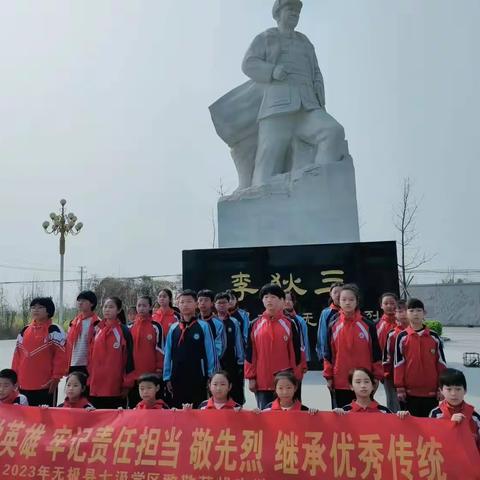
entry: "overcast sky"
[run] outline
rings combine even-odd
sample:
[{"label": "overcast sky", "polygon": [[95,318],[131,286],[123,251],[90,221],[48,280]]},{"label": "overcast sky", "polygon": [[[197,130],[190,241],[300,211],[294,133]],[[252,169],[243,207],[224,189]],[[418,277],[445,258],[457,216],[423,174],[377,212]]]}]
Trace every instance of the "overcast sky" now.
[{"label": "overcast sky", "polygon": [[[1,1],[0,40],[0,151],[1,155],[0,222],[0,265],[57,269],[58,262],[57,241],[43,233],[41,225],[63,196],[85,226],[80,236],[67,241],[66,269],[73,270],[84,264],[90,274],[108,275],[172,274],[181,272],[181,250],[212,247],[212,212],[216,207],[219,178],[230,191],[236,187],[236,173],[226,145],[216,136],[207,107],[224,93],[246,80],[239,67],[252,37],[274,24],[271,15],[272,0],[135,0],[37,1]],[[480,8],[479,0],[305,0],[299,28],[314,43],[325,80],[328,111],[344,125],[356,169],[357,191],[363,241],[395,239],[391,212],[400,199],[402,178],[409,176],[414,180],[414,192],[421,201],[418,219],[418,245],[429,254],[437,254],[428,267],[480,267],[478,213],[480,74],[478,59]],[[57,274],[0,267],[0,281],[53,277]]]}]

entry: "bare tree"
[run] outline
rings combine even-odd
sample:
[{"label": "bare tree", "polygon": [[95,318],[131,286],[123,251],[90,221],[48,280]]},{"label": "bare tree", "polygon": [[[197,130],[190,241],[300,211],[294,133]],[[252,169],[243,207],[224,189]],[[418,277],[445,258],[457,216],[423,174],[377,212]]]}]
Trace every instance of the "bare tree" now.
[{"label": "bare tree", "polygon": [[399,245],[400,249],[399,256],[399,278],[402,298],[406,299],[409,296],[408,289],[414,277],[414,271],[431,260],[433,257],[429,257],[414,245],[418,235],[416,227],[416,218],[419,206],[417,201],[412,195],[412,185],[409,178],[405,178],[403,182],[402,199],[397,210],[394,213],[394,225],[400,235]]}]

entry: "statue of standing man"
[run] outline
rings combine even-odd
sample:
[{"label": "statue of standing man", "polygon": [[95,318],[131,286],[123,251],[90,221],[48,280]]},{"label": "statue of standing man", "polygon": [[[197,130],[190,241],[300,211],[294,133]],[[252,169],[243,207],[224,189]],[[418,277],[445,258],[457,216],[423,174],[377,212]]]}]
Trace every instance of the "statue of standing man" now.
[{"label": "statue of standing man", "polygon": [[230,146],[239,177],[239,190],[269,183],[278,175],[307,168],[313,164],[341,161],[348,153],[343,127],[325,111],[325,96],[324,85],[314,48],[306,36],[296,31],[302,7],[301,0],[275,0],[272,13],[278,27],[269,29],[257,36],[249,47],[242,64],[242,70],[251,80],[225,95],[210,107],[213,121],[220,137]]}]

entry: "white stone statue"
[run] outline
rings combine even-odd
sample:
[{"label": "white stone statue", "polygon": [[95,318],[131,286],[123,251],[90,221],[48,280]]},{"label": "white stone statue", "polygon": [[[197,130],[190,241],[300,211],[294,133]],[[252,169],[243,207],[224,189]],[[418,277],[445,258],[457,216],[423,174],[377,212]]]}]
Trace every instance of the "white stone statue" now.
[{"label": "white stone statue", "polygon": [[324,84],[313,45],[305,35],[295,31],[302,7],[301,0],[276,0],[273,9],[273,18],[277,21],[278,27],[269,29],[257,36],[249,47],[242,64],[242,70],[251,80],[228,93],[210,107],[213,122],[220,137],[229,145],[239,176],[239,190],[270,183],[279,175],[285,181],[283,174],[307,170],[311,165],[342,161],[349,154],[343,127],[326,112]]}]

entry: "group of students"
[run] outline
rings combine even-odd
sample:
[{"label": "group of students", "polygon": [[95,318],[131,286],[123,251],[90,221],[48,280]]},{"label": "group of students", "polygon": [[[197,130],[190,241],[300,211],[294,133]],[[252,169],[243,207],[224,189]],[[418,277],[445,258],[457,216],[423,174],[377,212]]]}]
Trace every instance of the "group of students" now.
[{"label": "group of students", "polygon": [[[61,378],[67,374],[65,401],[59,406],[77,408],[225,408],[240,409],[245,402],[244,379],[256,397],[258,410],[310,410],[301,404],[301,385],[310,357],[306,322],[294,309],[295,297],[277,285],[267,284],[259,291],[265,312],[251,322],[246,311],[239,310],[237,299],[232,292],[213,293],[209,290],[180,292],[173,308],[171,291],[164,289],[157,295],[158,309],[154,312],[151,298],[145,295],[138,298],[135,317],[128,326],[120,298],[108,297],[102,305],[102,320],[95,313],[97,298],[92,291],[81,292],[77,297],[78,315],[70,324],[67,335],[52,320],[55,309],[52,298],[37,298],[31,301],[31,322],[18,335],[12,366],[0,373],[0,403],[11,403],[55,406],[56,391]],[[464,400],[466,382],[463,373],[446,367],[441,339],[424,325],[425,308],[420,300],[399,301],[394,293],[385,293],[379,302],[384,314],[376,324],[363,316],[359,307],[359,293],[356,285],[334,285],[331,289],[331,305],[322,312],[319,323],[317,353],[324,363],[324,375],[332,397],[332,407],[335,412],[398,412],[402,417],[406,415],[442,417],[458,421],[466,419],[479,442],[480,416]],[[377,404],[372,397],[381,381],[387,394],[387,408]]]}]

